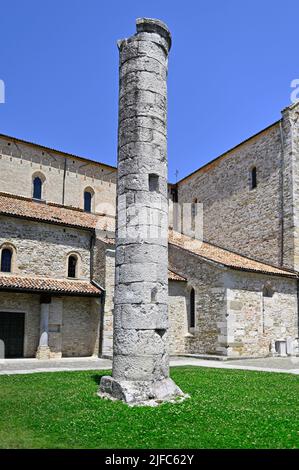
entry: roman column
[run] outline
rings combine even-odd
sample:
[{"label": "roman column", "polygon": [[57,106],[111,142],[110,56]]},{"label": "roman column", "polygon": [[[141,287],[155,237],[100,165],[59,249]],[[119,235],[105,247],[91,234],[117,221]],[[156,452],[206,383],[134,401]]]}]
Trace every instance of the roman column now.
[{"label": "roman column", "polygon": [[143,18],[136,21],[137,33],[128,39],[118,41],[120,58],[119,69],[120,79],[119,106],[118,157],[116,256],[114,311],[113,366],[112,377],[103,377],[100,386],[99,395],[122,400],[128,403],[158,403],[162,401],[185,396],[169,377],[169,360],[167,352],[168,306],[168,212],[167,189],[167,131],[166,126],[167,104],[167,89],[166,85],[168,54],[171,44],[171,35],[166,25],[159,20]]}]

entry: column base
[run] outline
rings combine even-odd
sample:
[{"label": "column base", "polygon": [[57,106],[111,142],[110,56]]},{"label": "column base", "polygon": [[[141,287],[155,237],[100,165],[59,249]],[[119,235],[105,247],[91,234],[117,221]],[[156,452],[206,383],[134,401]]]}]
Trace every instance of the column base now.
[{"label": "column base", "polygon": [[47,346],[41,346],[37,348],[36,358],[40,360],[50,359],[51,356],[51,352],[49,347]]},{"label": "column base", "polygon": [[183,393],[179,387],[169,378],[152,382],[150,381],[139,381],[117,380],[110,376],[104,376],[101,380],[98,395],[103,398],[107,398],[113,400],[120,400],[130,405],[141,405],[156,406],[164,402],[179,402],[190,396]]}]

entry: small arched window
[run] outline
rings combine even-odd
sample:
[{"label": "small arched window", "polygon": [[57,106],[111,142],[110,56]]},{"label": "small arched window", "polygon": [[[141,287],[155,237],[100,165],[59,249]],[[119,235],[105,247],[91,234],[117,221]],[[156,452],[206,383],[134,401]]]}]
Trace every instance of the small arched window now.
[{"label": "small arched window", "polygon": [[191,328],[195,328],[195,291],[193,287],[190,292],[190,310],[189,323],[189,327]]},{"label": "small arched window", "polygon": [[41,178],[37,176],[33,180],[33,198],[36,199],[42,199],[42,182]]},{"label": "small arched window", "polygon": [[89,212],[91,212],[92,206],[92,194],[91,192],[86,190],[84,193],[84,211]]},{"label": "small arched window", "polygon": [[9,248],[3,248],[1,254],[1,272],[11,272],[12,268],[12,257],[13,253],[11,249]]},{"label": "small arched window", "polygon": [[257,187],[257,171],[256,167],[253,167],[251,171],[251,189],[253,189]]},{"label": "small arched window", "polygon": [[74,255],[70,255],[68,259],[68,277],[72,278],[76,278],[77,276],[77,257]]}]

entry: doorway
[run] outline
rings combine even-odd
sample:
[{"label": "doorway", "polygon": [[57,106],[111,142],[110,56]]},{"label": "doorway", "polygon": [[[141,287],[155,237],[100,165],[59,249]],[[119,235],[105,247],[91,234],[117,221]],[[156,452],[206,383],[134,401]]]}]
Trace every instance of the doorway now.
[{"label": "doorway", "polygon": [[5,358],[20,358],[24,357],[24,335],[25,315],[24,313],[8,312],[0,312],[0,340],[2,340],[4,344],[4,350]]}]

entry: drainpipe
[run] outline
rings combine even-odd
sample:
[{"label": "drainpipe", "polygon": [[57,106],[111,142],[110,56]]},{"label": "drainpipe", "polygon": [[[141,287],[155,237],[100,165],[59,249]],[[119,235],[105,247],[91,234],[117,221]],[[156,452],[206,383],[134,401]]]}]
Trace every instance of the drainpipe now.
[{"label": "drainpipe", "polygon": [[62,200],[62,205],[64,205],[65,201],[65,188],[66,176],[67,160],[65,157],[64,162],[64,168],[63,179],[63,183]]},{"label": "drainpipe", "polygon": [[280,163],[280,258],[279,260],[280,266],[284,266],[284,138],[282,124],[282,118],[279,123],[280,131],[281,156]]}]

